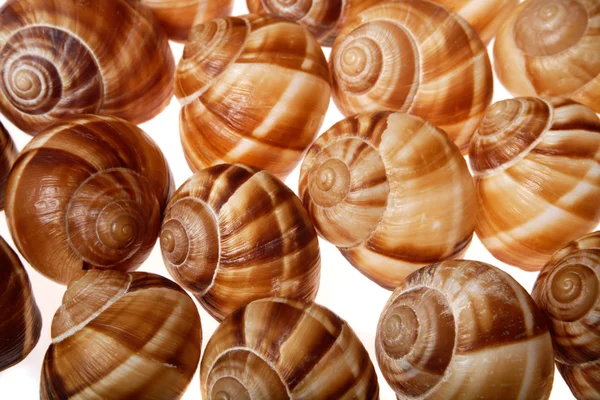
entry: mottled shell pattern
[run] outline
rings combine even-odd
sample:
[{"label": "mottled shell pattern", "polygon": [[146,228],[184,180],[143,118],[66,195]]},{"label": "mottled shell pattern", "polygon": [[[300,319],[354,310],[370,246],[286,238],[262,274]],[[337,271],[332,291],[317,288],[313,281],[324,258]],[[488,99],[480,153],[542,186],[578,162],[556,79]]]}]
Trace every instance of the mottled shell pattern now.
[{"label": "mottled shell pattern", "polygon": [[6,183],[11,168],[17,156],[17,150],[11,136],[0,122],[0,211],[4,209],[4,195]]},{"label": "mottled shell pattern", "polygon": [[393,293],[381,315],[377,329],[376,346],[377,359],[383,375],[400,399],[441,400],[458,398],[471,399],[504,399],[527,400],[548,399],[552,386],[554,370],[552,343],[543,315],[527,292],[511,276],[492,266],[481,262],[460,260],[443,262],[420,269],[409,276]]},{"label": "mottled shell pattern", "polygon": [[319,234],[337,247],[353,266],[383,287],[393,289],[409,274],[422,266],[446,259],[458,257],[466,251],[474,232],[476,213],[476,200],[473,183],[466,163],[459,150],[444,132],[421,118],[401,113],[379,112],[349,117],[336,124],[316,140],[307,153],[300,172],[299,194]]},{"label": "mottled shell pattern", "polygon": [[200,368],[200,375],[202,398],[208,400],[234,399],[239,400],[261,399],[280,400],[309,399],[314,400],[337,399],[348,399],[365,400],[378,399],[379,391],[375,370],[366,350],[350,326],[335,314],[322,306],[289,299],[264,299],[255,301],[229,315],[217,329],[207,344]]},{"label": "mottled shell pattern", "polygon": [[460,17],[445,7],[422,0],[408,0],[395,2],[387,2],[368,8],[347,24],[334,43],[329,61],[332,79],[333,99],[342,113],[347,116],[363,112],[390,110],[408,113],[422,117],[446,132],[462,151],[466,151],[471,137],[492,99],[493,85],[493,74],[486,48],[472,28]]},{"label": "mottled shell pattern", "polygon": [[51,329],[52,342],[45,355],[41,376],[40,400],[67,399],[90,399],[117,400],[140,399],[155,400],[178,399],[183,395],[197,368],[200,357],[201,333],[200,317],[193,301],[180,287],[168,279],[151,273],[89,270],[70,283],[63,298],[63,303],[54,316]]},{"label": "mottled shell pattern", "polygon": [[599,114],[600,110],[600,5],[598,0],[530,0],[519,5],[513,12],[499,30],[494,47],[495,70],[504,87],[516,96],[536,96],[548,99],[568,98],[589,107]]},{"label": "mottled shell pattern", "polygon": [[192,292],[211,315],[220,321],[232,312],[256,299],[271,297],[285,297],[311,301],[315,299],[319,285],[320,271],[320,254],[317,234],[299,198],[284,184],[266,171],[260,171],[240,164],[234,165],[221,164],[198,172],[175,192],[166,209],[161,232],[161,247],[163,258],[169,272],[178,283]]},{"label": "mottled shell pattern", "polygon": [[129,270],[137,268],[149,255],[158,237],[162,213],[173,188],[172,178],[166,159],[151,138],[134,125],[118,118],[88,115],[64,120],[32,139],[19,154],[8,179],[5,202],[8,227],[19,251],[35,269],[56,282],[66,284],[82,270],[91,268]]},{"label": "mottled shell pattern", "polygon": [[150,8],[166,32],[170,39],[180,42],[186,41],[193,26],[204,23],[217,18],[225,17],[231,14],[233,7],[233,0],[140,0],[142,4]]},{"label": "mottled shell pattern", "polygon": [[25,133],[36,134],[65,116],[79,114],[100,114],[116,116],[137,124],[146,121],[159,113],[169,102],[173,93],[174,60],[165,35],[149,10],[133,1],[119,0],[86,1],[76,0],[50,1],[46,0],[8,0],[0,10],[0,111]]},{"label": "mottled shell pattern", "polygon": [[0,372],[20,362],[31,352],[38,342],[42,325],[41,315],[33,295],[31,285],[27,273],[16,254],[0,236],[0,339]]},{"label": "mottled shell pattern", "polygon": [[180,116],[180,133],[186,159],[192,170],[196,171],[216,164],[241,162],[270,172],[281,178],[286,177],[300,161],[305,150],[314,139],[320,127],[329,104],[330,90],[327,63],[319,44],[302,25],[265,16],[250,15],[215,20],[195,27],[186,46],[175,77],[175,93],[183,107]]},{"label": "mottled shell pattern", "polygon": [[559,371],[575,396],[579,399],[592,399],[600,397],[600,344],[598,340],[600,321],[600,232],[595,232],[570,243],[565,247],[557,252],[541,271],[532,292],[533,297],[540,308],[547,315],[554,344],[556,364]]},{"label": "mottled shell pattern", "polygon": [[486,111],[486,115],[472,140],[469,157],[474,177],[479,206],[476,232],[485,247],[499,260],[526,270],[540,270],[554,252],[573,240],[593,230],[600,221],[600,118],[589,108],[573,102],[551,104],[537,98],[516,98],[495,103]]}]

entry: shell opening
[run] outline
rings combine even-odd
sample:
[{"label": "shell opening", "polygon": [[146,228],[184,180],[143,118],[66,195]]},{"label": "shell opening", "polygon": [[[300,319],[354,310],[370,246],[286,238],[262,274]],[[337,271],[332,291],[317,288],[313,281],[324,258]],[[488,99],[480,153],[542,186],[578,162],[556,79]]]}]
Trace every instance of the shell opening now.
[{"label": "shell opening", "polygon": [[[574,253],[575,257],[570,257],[564,260],[556,269],[549,280],[549,292],[551,304],[548,310],[555,319],[569,321],[576,320],[586,315],[596,303],[600,285],[596,274],[593,269],[588,266],[590,260],[582,257]],[[600,264],[600,258],[594,261]]]},{"label": "shell opening", "polygon": [[419,326],[418,319],[413,310],[406,306],[400,306],[391,310],[386,316],[383,322],[383,345],[386,352],[391,356],[395,358],[400,358],[408,354],[418,338]]},{"label": "shell opening", "polygon": [[315,167],[316,171],[313,177],[315,183],[309,186],[310,194],[314,201],[322,207],[330,207],[340,202],[345,198],[349,191],[351,177],[349,168],[344,162],[336,158],[332,158]]},{"label": "shell opening", "polygon": [[230,377],[223,377],[218,380],[213,386],[211,398],[214,400],[252,400],[247,390],[237,379]]}]

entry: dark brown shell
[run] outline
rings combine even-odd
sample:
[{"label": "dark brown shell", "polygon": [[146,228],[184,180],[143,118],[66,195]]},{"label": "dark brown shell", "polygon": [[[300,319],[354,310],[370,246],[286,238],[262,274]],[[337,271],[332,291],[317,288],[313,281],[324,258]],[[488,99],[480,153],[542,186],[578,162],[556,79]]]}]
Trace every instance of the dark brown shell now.
[{"label": "dark brown shell", "polygon": [[11,137],[2,124],[0,122],[0,211],[4,209],[4,196],[5,188],[10,170],[17,156],[17,151],[14,143]]}]

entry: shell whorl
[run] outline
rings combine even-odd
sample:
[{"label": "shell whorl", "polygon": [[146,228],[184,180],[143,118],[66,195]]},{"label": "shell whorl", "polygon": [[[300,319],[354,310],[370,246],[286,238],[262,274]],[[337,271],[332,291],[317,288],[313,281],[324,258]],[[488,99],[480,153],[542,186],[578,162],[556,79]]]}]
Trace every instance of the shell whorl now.
[{"label": "shell whorl", "polygon": [[0,211],[4,209],[4,201],[6,184],[10,171],[18,153],[15,145],[10,135],[0,122]]}]

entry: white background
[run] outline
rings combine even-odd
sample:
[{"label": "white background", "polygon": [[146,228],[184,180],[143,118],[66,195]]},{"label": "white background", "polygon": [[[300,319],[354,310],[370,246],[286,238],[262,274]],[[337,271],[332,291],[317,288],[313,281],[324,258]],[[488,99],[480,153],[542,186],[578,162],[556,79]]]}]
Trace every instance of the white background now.
[{"label": "white background", "polygon": [[[361,340],[369,353],[378,373],[381,399],[386,400],[396,399],[394,394],[381,375],[376,362],[374,347],[375,333],[379,315],[391,293],[367,279],[347,262],[334,246],[320,239],[322,262],[320,289],[316,301],[335,312],[350,324]],[[43,357],[50,342],[50,326],[52,317],[59,306],[65,288],[43,277],[25,263],[31,280],[35,296],[43,317],[43,328],[38,345],[26,359],[16,366],[0,373],[0,399],[39,399],[39,379]],[[191,176],[191,172],[185,161],[179,138],[178,118],[180,107],[174,97],[168,108],[155,118],[141,126],[160,146],[168,160],[178,186]],[[508,272],[530,292],[538,273],[528,273],[495,260],[475,236],[464,258],[487,262]],[[158,245],[140,269],[169,277],[162,261],[160,250]],[[566,400],[574,398],[557,370],[551,400]],[[218,324],[199,306],[203,332],[203,349]],[[1,121],[14,139],[19,150],[31,139],[11,124],[1,115]],[[343,118],[332,101],[320,134]],[[183,399],[200,399],[200,393],[198,370]],[[2,212],[0,216],[0,234],[14,247]],[[499,83],[495,81],[494,101],[511,97]],[[297,193],[299,167],[285,181]],[[234,15],[247,14],[245,0],[235,0]],[[183,45],[171,43],[176,61],[181,57]],[[329,57],[329,49],[324,47],[325,55]],[[0,6],[6,1],[0,0]]]}]

